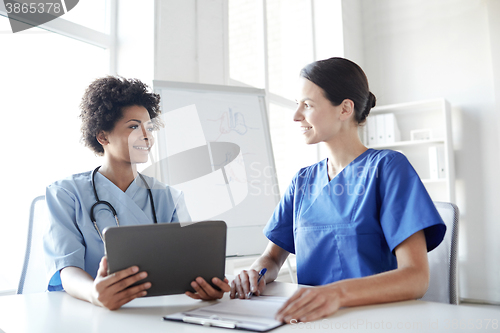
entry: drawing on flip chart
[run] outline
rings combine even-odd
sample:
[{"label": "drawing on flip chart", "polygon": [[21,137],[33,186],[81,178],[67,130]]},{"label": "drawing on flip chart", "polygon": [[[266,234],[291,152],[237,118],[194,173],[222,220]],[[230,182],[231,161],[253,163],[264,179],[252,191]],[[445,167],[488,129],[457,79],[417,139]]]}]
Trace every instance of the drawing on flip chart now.
[{"label": "drawing on flip chart", "polygon": [[209,121],[216,122],[220,122],[219,128],[220,134],[214,141],[217,141],[222,135],[234,132],[240,135],[245,135],[249,129],[255,129],[250,127],[246,123],[244,115],[240,112],[235,112],[229,107],[227,112],[226,110],[219,118],[215,119],[206,119]]}]

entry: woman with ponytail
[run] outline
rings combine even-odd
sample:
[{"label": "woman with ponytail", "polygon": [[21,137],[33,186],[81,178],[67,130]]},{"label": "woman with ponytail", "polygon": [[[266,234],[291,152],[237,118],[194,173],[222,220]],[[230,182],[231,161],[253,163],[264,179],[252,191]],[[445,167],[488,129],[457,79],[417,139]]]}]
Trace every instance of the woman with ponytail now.
[{"label": "woman with ponytail", "polygon": [[[418,175],[403,154],[390,150],[378,150],[365,148],[358,135],[358,127],[363,125],[377,99],[369,90],[367,78],[359,66],[345,58],[330,58],[307,65],[300,73],[300,91],[293,120],[298,123],[307,144],[324,143],[327,151],[327,158],[313,165],[301,169],[292,180],[264,231],[270,242],[264,253],[252,266],[250,270],[241,272],[232,282],[231,297],[245,298],[251,290],[257,296],[264,290],[266,284],[276,279],[279,270],[290,253],[296,254],[298,283],[315,287],[299,289],[276,314],[277,319],[285,322],[312,321],[335,313],[338,308],[422,298],[428,288],[429,279],[427,252],[439,245],[444,236],[446,228]],[[258,271],[267,267],[266,277],[258,282]]]}]

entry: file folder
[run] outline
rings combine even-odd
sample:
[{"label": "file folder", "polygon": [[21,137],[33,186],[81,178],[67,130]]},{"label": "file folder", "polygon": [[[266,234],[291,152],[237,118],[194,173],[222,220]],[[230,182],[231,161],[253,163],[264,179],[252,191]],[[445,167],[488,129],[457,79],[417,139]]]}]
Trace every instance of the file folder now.
[{"label": "file folder", "polygon": [[444,146],[432,146],[428,148],[429,156],[429,163],[430,179],[444,179],[446,176],[445,168],[444,153]]},{"label": "file folder", "polygon": [[394,143],[400,141],[401,138],[399,129],[395,115],[392,113],[382,115],[385,117],[385,137],[386,143]]},{"label": "file folder", "polygon": [[385,114],[375,115],[376,126],[377,140],[377,145],[381,145],[386,144],[386,137],[385,118]]},{"label": "file folder", "polygon": [[375,117],[377,116],[369,116],[367,119],[367,125],[368,139],[368,143],[366,143],[370,146],[373,146],[377,144],[377,131]]}]

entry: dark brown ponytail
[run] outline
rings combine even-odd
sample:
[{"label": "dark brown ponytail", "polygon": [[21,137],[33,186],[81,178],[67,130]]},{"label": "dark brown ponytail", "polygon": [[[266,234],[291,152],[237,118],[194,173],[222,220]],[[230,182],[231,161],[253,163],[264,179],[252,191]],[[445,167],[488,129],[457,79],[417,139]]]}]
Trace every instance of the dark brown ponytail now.
[{"label": "dark brown ponytail", "polygon": [[314,62],[304,67],[301,71],[300,75],[323,89],[326,98],[335,106],[340,105],[344,99],[349,99],[354,102],[355,114],[355,121],[359,124],[364,123],[372,107],[376,106],[376,98],[369,90],[368,81],[364,72],[358,65],[351,61],[344,58],[335,57]]}]

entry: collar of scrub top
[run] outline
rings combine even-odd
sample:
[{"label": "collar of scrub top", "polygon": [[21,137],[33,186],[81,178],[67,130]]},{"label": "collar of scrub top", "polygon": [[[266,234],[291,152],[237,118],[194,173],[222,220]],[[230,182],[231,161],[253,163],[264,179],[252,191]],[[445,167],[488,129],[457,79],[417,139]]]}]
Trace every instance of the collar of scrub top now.
[{"label": "collar of scrub top", "polygon": [[[91,178],[91,182],[93,189],[96,201],[91,208],[90,213],[90,217],[93,224],[102,241],[103,237],[97,225],[94,213],[95,206],[102,204],[107,206],[111,211],[115,219],[117,226],[120,226],[116,211],[110,203],[106,201],[101,201],[98,196],[95,184],[95,175],[101,166],[99,166],[93,170]],[[154,222],[156,225],[157,220],[153,198],[151,190],[148,184],[142,175],[139,172],[138,175],[141,179],[145,185],[149,195],[152,212]]]}]

